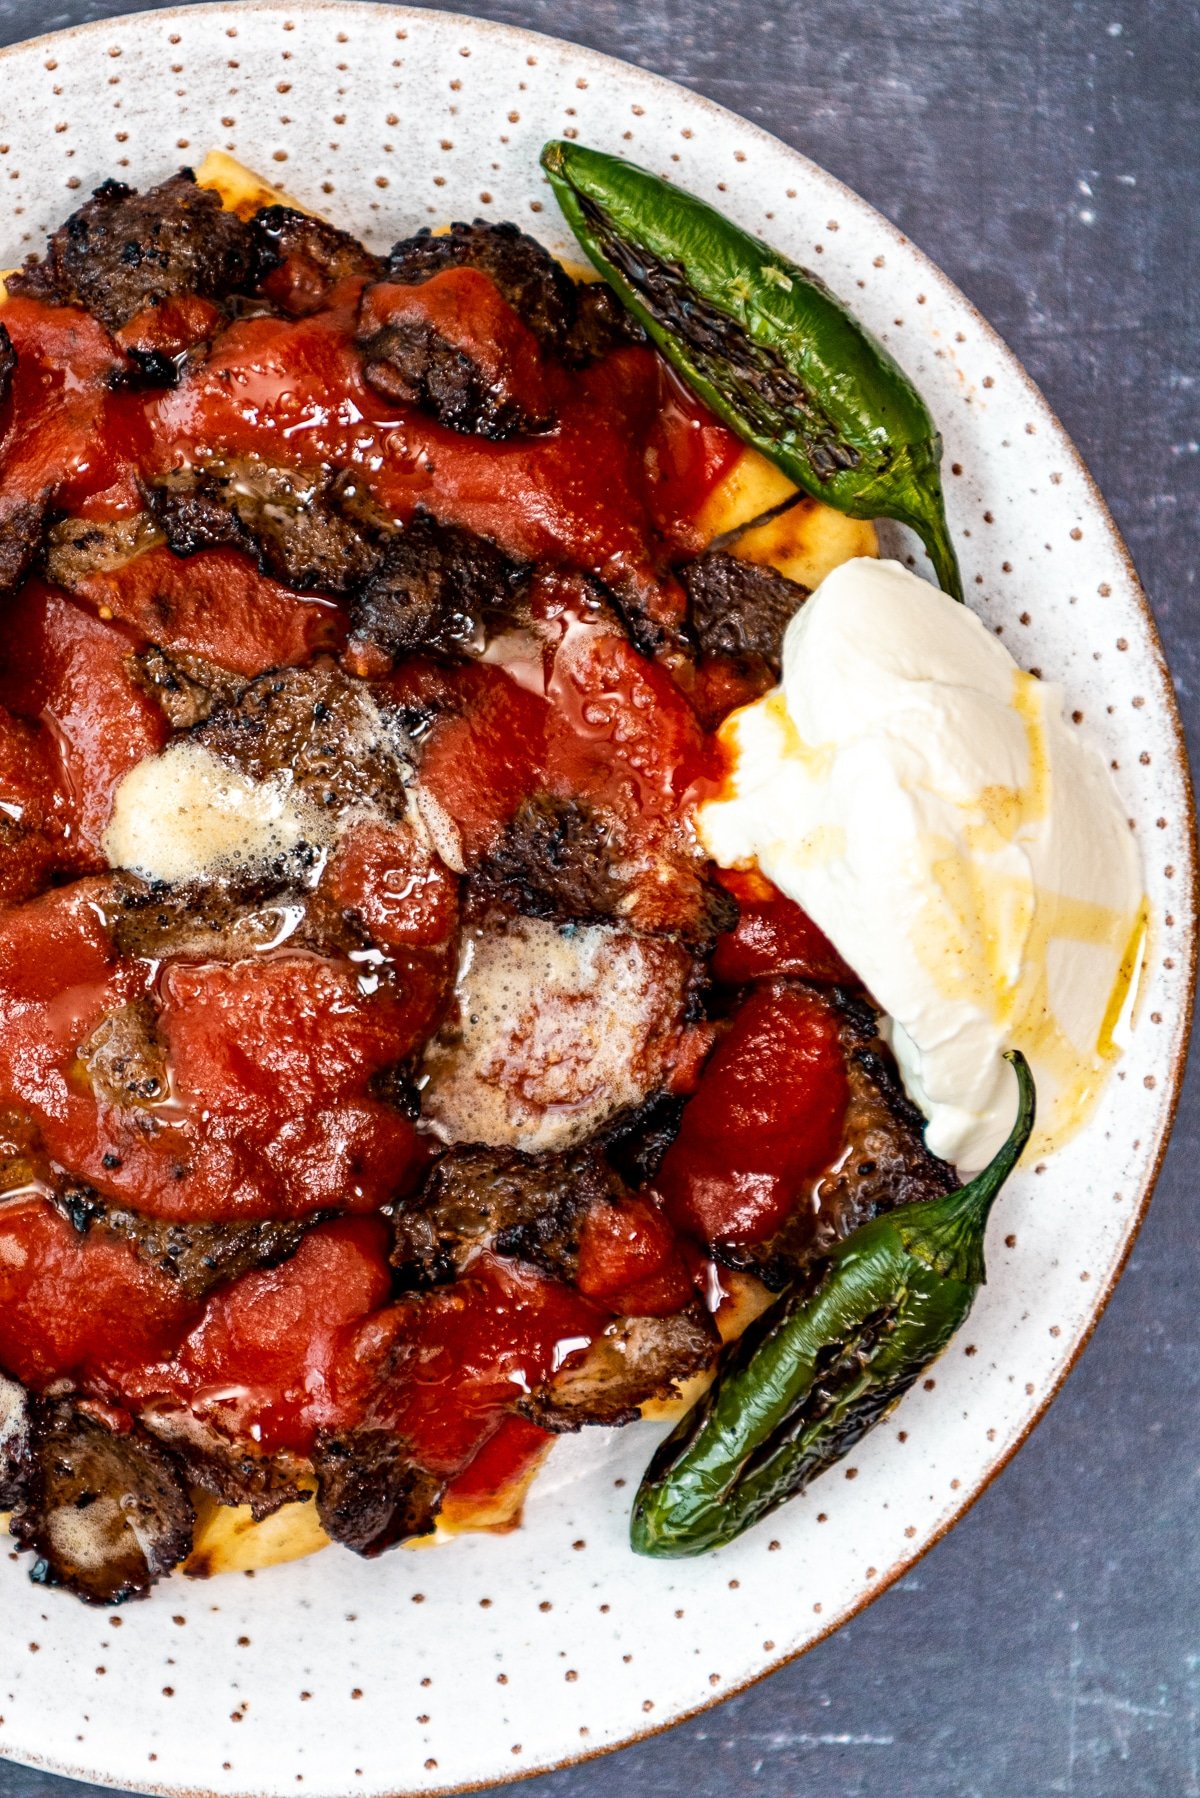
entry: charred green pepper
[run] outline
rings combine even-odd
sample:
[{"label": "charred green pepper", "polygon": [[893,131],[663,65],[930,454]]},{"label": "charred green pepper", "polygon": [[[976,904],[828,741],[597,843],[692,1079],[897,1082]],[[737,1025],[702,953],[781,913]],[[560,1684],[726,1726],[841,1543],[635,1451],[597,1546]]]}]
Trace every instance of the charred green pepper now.
[{"label": "charred green pepper", "polygon": [[983,1248],[988,1212],[1028,1141],[1035,1117],[1035,1089],[1025,1058],[1012,1052],[1019,1089],[1018,1114],[1010,1136],[986,1170],[947,1196],[897,1209],[860,1227],[811,1270],[801,1286],[776,1304],[729,1350],[712,1387],[661,1446],[641,1483],[632,1512],[631,1539],[635,1551],[658,1558],[691,1555],[724,1545],[806,1487],[889,1412],[964,1322],[985,1274]]},{"label": "charred green pepper", "polygon": [[541,159],[564,214],[589,259],[675,368],[718,417],[810,494],[854,518],[893,518],[913,528],[924,542],[942,588],[961,600],[961,577],[947,526],[940,478],[941,440],[927,408],[902,369],[820,280],[737,226],[706,203],[620,158],[563,141],[550,141]]}]

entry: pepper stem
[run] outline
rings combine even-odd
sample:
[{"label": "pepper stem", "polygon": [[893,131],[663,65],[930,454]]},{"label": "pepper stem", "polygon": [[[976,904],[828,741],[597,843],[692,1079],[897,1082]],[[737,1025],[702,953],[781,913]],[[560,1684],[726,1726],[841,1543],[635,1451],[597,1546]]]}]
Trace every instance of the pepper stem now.
[{"label": "pepper stem", "polygon": [[897,1211],[893,1219],[908,1252],[945,1276],[977,1284],[985,1279],[983,1247],[987,1221],[994,1201],[1019,1160],[1033,1130],[1036,1113],[1036,1089],[1028,1063],[1019,1050],[1009,1050],[1004,1057],[1013,1067],[1018,1085],[1018,1110],[1010,1135],[988,1165],[969,1182],[944,1197]]},{"label": "pepper stem", "polygon": [[931,561],[937,581],[942,590],[961,603],[964,599],[961,572],[947,522],[944,497],[936,461],[932,458],[924,467],[913,467],[913,477],[906,493],[904,509],[894,515],[918,534]]}]

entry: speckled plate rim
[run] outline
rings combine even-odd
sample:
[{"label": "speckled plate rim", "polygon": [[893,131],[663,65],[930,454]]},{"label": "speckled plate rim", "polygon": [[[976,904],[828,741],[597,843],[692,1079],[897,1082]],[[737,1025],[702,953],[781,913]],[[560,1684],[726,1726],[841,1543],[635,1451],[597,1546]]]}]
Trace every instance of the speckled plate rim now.
[{"label": "speckled plate rim", "polygon": [[[485,39],[569,49],[574,57],[600,71],[632,77],[665,100],[685,100],[688,107],[794,161],[834,199],[852,208],[904,254],[907,262],[967,313],[1008,374],[1017,375],[1061,456],[1081,478],[1114,557],[1124,570],[1158,674],[1174,745],[1174,767],[1186,799],[1185,864],[1177,909],[1185,915],[1187,953],[1180,1033],[1154,1119],[1155,1147],[1128,1219],[1120,1254],[1105,1283],[1097,1288],[1085,1322],[1047,1390],[1032,1406],[1018,1435],[997,1454],[986,1472],[913,1550],[900,1556],[854,1601],[843,1606],[798,1648],[763,1660],[751,1675],[654,1725],[638,1728],[601,1746],[512,1772],[497,1767],[495,1777],[421,1787],[417,1798],[481,1791],[494,1784],[515,1784],[598,1759],[658,1735],[725,1703],[806,1654],[858,1615],[924,1558],[965,1515],[1008,1465],[1046,1413],[1079,1360],[1111,1298],[1139,1234],[1163,1164],[1184,1083],[1195,1006],[1198,954],[1196,899],[1198,844],[1195,795],[1183,727],[1156,621],[1126,545],[1095,480],[1069,434],[1016,354],[956,285],[924,251],[858,193],[792,146],[705,96],[640,66],[553,35],[464,13],[375,3],[371,0],[289,0],[295,13],[398,17],[445,27],[461,21]],[[232,4],[210,3],[148,9],[46,33],[0,48],[0,72],[15,55],[133,27],[148,20],[278,13],[277,0],[253,0]],[[207,1789],[132,1777],[114,1778],[57,1756],[30,1751],[16,1762],[74,1779],[185,1798],[210,1798]],[[414,1798],[411,1788],[395,1788],[391,1798]],[[241,1798],[259,1798],[251,1787]]]}]

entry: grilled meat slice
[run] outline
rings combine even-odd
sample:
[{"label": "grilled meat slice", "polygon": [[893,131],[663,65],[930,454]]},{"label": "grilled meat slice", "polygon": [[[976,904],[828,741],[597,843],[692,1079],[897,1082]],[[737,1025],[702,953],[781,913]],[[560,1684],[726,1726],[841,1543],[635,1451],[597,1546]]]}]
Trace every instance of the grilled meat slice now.
[{"label": "grilled meat slice", "polygon": [[262,286],[268,298],[292,316],[304,316],[323,308],[337,283],[354,277],[379,278],[385,266],[382,259],[372,254],[354,237],[323,220],[284,205],[273,205],[258,212],[248,223],[261,265],[271,270]]},{"label": "grilled meat slice", "polygon": [[302,668],[284,668],[255,678],[230,702],[220,706],[192,734],[192,739],[257,781],[282,775],[323,813],[336,815],[364,805],[395,819],[405,814],[406,737],[378,708],[366,683],[345,674],[331,661],[319,661]]},{"label": "grilled meat slice", "polygon": [[132,656],[127,664],[137,685],[157,703],[174,730],[190,729],[206,720],[218,703],[232,701],[246,684],[244,678],[231,674],[204,658],[181,650],[169,654],[155,644]]},{"label": "grilled meat slice", "polygon": [[688,843],[668,840],[649,848],[635,843],[621,818],[584,798],[540,792],[524,800],[487,855],[470,866],[466,899],[477,914],[494,905],[523,917],[551,920],[557,924],[628,923],[644,935],[671,936],[703,950],[736,920],[736,901],[707,874]]},{"label": "grilled meat slice", "polygon": [[143,310],[182,294],[196,294],[217,302],[251,287],[257,275],[255,240],[247,226],[232,213],[223,210],[218,195],[197,186],[192,170],[184,169],[144,194],[114,180],[106,181],[49,239],[44,259],[8,278],[9,292],[53,303],[82,305],[112,332],[119,329]]},{"label": "grilled meat slice", "polygon": [[162,542],[161,534],[149,514],[142,512],[128,518],[100,521],[66,518],[55,523],[48,532],[44,555],[46,576],[55,585],[74,591],[90,578],[120,568],[139,554]]},{"label": "grilled meat slice", "polygon": [[575,315],[562,350],[563,358],[569,365],[579,367],[600,359],[618,349],[632,345],[645,345],[648,340],[643,327],[620,303],[605,282],[597,280],[573,284]]},{"label": "grilled meat slice", "polygon": [[28,1394],[20,1383],[0,1373],[0,1513],[9,1510],[18,1504],[26,1486],[30,1469],[30,1402]]},{"label": "grilled meat slice", "polygon": [[619,1318],[578,1357],[570,1359],[558,1372],[519,1403],[520,1412],[539,1427],[554,1433],[573,1432],[588,1424],[615,1426],[634,1421],[644,1403],[677,1397],[680,1383],[709,1368],[716,1359],[721,1342],[708,1311],[698,1302],[673,1315]]},{"label": "grilled meat slice", "polygon": [[[449,429],[494,440],[545,431],[553,425],[554,414],[537,343],[484,274],[464,272],[457,276],[434,277],[428,293],[422,288],[388,282],[366,287],[361,298],[356,342],[362,354],[364,379],[387,401],[424,410]],[[440,289],[450,280],[457,291],[448,295]]]},{"label": "grilled meat slice", "polygon": [[310,891],[294,867],[265,874],[233,871],[218,881],[167,885],[147,883],[128,873],[117,874],[99,896],[116,953],[151,961],[183,955],[209,961],[238,961],[284,944],[325,956],[343,957],[370,946],[369,932],[344,908],[328,899],[322,889]]},{"label": "grilled meat slice", "polygon": [[638,1189],[654,1180],[669,1148],[677,1135],[686,1102],[685,1097],[665,1091],[650,1094],[642,1104],[619,1115],[606,1126],[597,1140],[603,1147],[606,1158],[631,1188]]},{"label": "grilled meat slice", "polygon": [[312,1496],[312,1462],[287,1450],[269,1454],[250,1442],[233,1440],[187,1410],[153,1406],[141,1418],[145,1428],[179,1460],[190,1484],[210,1494],[222,1505],[248,1507],[255,1521],[260,1521],[290,1503],[308,1502]]},{"label": "grilled meat slice", "polygon": [[584,801],[540,794],[524,801],[489,856],[472,869],[468,891],[478,903],[496,902],[523,916],[550,919],[558,923],[605,921],[619,917],[627,888],[612,872],[613,825]]},{"label": "grilled meat slice", "polygon": [[579,1227],[592,1205],[614,1201],[623,1191],[619,1178],[596,1151],[585,1148],[572,1153],[529,1155],[513,1149],[469,1145],[452,1148],[436,1163],[419,1194],[396,1210],[392,1259],[400,1289],[425,1288],[455,1279],[481,1247],[530,1263],[556,1278],[573,1281],[578,1267]]},{"label": "grilled meat slice", "polygon": [[687,593],[692,631],[702,654],[760,660],[776,678],[780,672],[782,640],[788,623],[808,595],[808,590],[771,568],[742,560],[721,550],[708,551],[679,571]]},{"label": "grilled meat slice", "polygon": [[318,1481],[318,1514],[323,1527],[331,1539],[369,1559],[404,1541],[432,1533],[441,1504],[445,1483],[413,1460],[404,1439],[390,1431],[364,1426],[345,1432],[319,1434],[313,1457]]},{"label": "grilled meat slice", "polygon": [[255,557],[263,571],[298,591],[318,590],[339,598],[352,592],[371,575],[379,551],[338,508],[335,484],[327,474],[267,463],[255,456],[219,459],[172,473],[148,494],[148,502],[172,552],[185,558],[208,549],[231,546]]},{"label": "grilled meat slice", "polygon": [[89,1188],[65,1187],[54,1195],[54,1201],[81,1233],[95,1228],[107,1236],[126,1239],[141,1260],[174,1279],[188,1298],[200,1300],[209,1290],[255,1268],[273,1267],[290,1257],[308,1230],[327,1216],[320,1212],[301,1219],[257,1220],[245,1223],[163,1220],[105,1200]]},{"label": "grilled meat slice", "polygon": [[34,498],[23,498],[0,493],[0,599],[15,593],[31,570],[43,546],[49,515],[49,492]]},{"label": "grilled meat slice", "polygon": [[509,619],[528,569],[508,558],[492,541],[458,526],[443,524],[426,514],[420,514],[388,541],[373,572],[350,603],[352,640],[384,651],[393,661],[422,651],[454,656],[482,649],[488,625]]},{"label": "grilled meat slice", "polygon": [[90,1604],[116,1604],[144,1595],[157,1579],[173,1570],[191,1550],[194,1525],[193,1506],[175,1460],[136,1425],[121,1430],[103,1408],[64,1398],[34,1400],[28,1480],[10,1525],[18,1545],[38,1555],[32,1576],[42,1583],[62,1586]]},{"label": "grilled meat slice", "polygon": [[124,873],[115,877],[101,899],[114,947],[120,955],[156,961],[168,956],[188,956],[210,961],[237,961],[282,944],[324,955],[341,956],[366,947],[370,938],[345,911],[297,884],[290,874],[234,874],[213,884],[196,882],[171,886],[150,884]]},{"label": "grilled meat slice", "polygon": [[559,354],[566,348],[576,317],[575,288],[567,274],[542,245],[510,223],[491,224],[478,219],[472,224],[454,222],[448,232],[435,235],[427,228],[395,244],[388,260],[387,281],[398,284],[419,284],[448,269],[468,267],[487,275],[519,317],[547,349]]},{"label": "grilled meat slice", "polygon": [[801,1203],[777,1233],[760,1244],[736,1248],[717,1246],[713,1252],[727,1265],[754,1272],[771,1290],[782,1290],[806,1264],[874,1216],[897,1207],[944,1195],[959,1184],[954,1168],[929,1152],[924,1141],[925,1119],[905,1094],[891,1051],[878,1035],[878,1014],[862,995],[838,988],[833,995],[841,1017],[840,1032],[850,1090],[845,1129],[845,1150],[836,1172],[821,1178],[815,1224],[812,1207]]}]

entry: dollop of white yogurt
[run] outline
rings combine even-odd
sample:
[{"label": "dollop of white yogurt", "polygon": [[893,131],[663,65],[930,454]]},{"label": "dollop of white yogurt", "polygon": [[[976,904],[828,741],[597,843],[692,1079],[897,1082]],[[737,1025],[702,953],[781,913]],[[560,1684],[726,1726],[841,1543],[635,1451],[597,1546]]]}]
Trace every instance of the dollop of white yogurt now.
[{"label": "dollop of white yogurt", "polygon": [[1015,1080],[1002,1054],[1015,1046],[1029,1058],[1039,1093],[1039,1153],[1064,1140],[1087,1114],[1118,1051],[1114,1032],[1131,989],[1144,933],[1145,909],[1138,855],[1116,787],[1100,754],[1063,715],[1061,689],[1025,673],[973,613],[895,562],[857,557],[829,574],[792,621],[785,636],[782,685],[728,719],[722,730],[732,767],[723,792],[696,810],[697,830],[719,866],[756,865],[824,930],[890,1018],[890,1036],[907,1088],[928,1119],[928,1146],[968,1174],[984,1166],[1005,1138],[1015,1114]]}]

